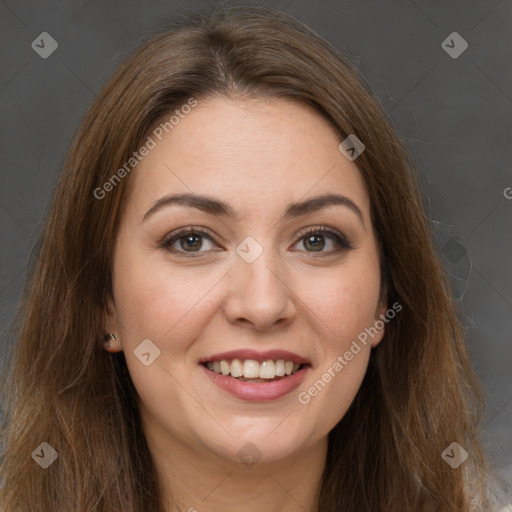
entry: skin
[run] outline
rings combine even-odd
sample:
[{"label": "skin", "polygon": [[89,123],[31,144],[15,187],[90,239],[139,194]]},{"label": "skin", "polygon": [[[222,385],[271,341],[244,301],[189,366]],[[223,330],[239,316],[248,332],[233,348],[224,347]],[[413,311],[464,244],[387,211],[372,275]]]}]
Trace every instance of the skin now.
[{"label": "skin", "polygon": [[[364,378],[371,348],[382,340],[383,329],[305,406],[298,401],[298,392],[306,390],[351,347],[352,341],[383,314],[388,306],[379,301],[380,270],[376,239],[370,219],[370,201],[358,168],[337,149],[341,140],[327,121],[308,106],[283,99],[240,99],[210,98],[199,102],[141,162],[134,172],[114,254],[113,300],[109,302],[108,329],[119,337],[110,343],[109,352],[123,350],[134,385],[139,393],[143,428],[167,498],[173,497],[179,508],[169,505],[168,510],[228,511],[314,511],[327,450],[327,434],[347,412]],[[238,348],[290,350],[311,360],[311,368],[300,388],[275,401],[253,404],[228,395],[211,382],[197,362],[203,357]],[[190,193],[210,195],[228,203],[237,214],[232,218],[211,215],[189,206],[174,205],[161,208],[143,221],[144,214],[166,193]],[[287,204],[334,191],[351,199],[362,211],[362,220],[347,206],[335,205],[291,219],[282,218]],[[215,241],[199,237],[199,257],[183,240],[173,242],[174,252],[161,247],[160,241],[177,229],[190,226],[205,228]],[[327,226],[345,235],[354,247],[347,251],[329,236],[320,234],[320,253],[304,239],[295,241],[304,228]],[[234,250],[249,235],[261,245],[263,253],[252,263],[246,263]],[[149,339],[160,349],[160,356],[146,367],[133,353],[144,339]],[[257,447],[262,459],[250,467],[243,464],[236,454],[248,442]]]}]

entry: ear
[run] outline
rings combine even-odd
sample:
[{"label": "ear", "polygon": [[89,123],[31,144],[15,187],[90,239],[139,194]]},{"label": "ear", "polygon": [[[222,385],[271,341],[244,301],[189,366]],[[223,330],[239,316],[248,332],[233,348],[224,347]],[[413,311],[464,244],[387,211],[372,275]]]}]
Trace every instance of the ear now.
[{"label": "ear", "polygon": [[386,315],[387,308],[387,301],[383,299],[381,293],[381,298],[379,302],[375,312],[375,316],[374,327],[378,332],[373,336],[371,345],[373,349],[381,342],[384,336],[385,331],[385,327],[388,321],[389,321]]},{"label": "ear", "polygon": [[110,353],[114,353],[122,351],[122,344],[120,334],[120,325],[117,319],[115,311],[115,306],[113,298],[109,296],[105,302],[103,314],[104,320],[103,325],[103,329],[105,333],[105,337],[103,343],[103,348]]}]

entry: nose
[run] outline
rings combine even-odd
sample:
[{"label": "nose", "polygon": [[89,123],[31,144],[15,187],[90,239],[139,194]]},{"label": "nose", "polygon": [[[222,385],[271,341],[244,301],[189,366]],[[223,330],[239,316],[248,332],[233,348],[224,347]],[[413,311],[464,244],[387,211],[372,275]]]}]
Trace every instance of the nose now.
[{"label": "nose", "polygon": [[287,275],[282,265],[279,265],[276,256],[269,250],[265,250],[253,263],[248,263],[241,258],[237,257],[233,268],[229,274],[229,288],[224,306],[224,312],[227,318],[231,323],[241,325],[248,325],[257,331],[266,331],[275,328],[284,328],[290,325],[297,316],[296,305],[296,297],[293,291],[293,283],[288,282]]}]

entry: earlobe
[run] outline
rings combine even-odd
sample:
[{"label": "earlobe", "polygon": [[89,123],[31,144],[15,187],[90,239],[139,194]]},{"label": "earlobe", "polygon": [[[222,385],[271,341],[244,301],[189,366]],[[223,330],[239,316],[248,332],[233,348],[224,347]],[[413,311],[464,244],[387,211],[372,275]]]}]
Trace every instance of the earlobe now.
[{"label": "earlobe", "polygon": [[385,328],[383,327],[379,332],[373,339],[371,346],[372,349],[377,347],[379,345],[383,338],[385,333]]},{"label": "earlobe", "polygon": [[110,332],[106,334],[104,343],[103,344],[104,349],[110,353],[114,353],[118,352],[122,350],[122,348],[119,341],[117,336],[114,334]]},{"label": "earlobe", "polygon": [[113,301],[111,297],[108,297],[104,305],[105,323],[104,329],[107,331],[103,341],[103,348],[110,353],[120,352],[122,349],[121,343],[117,335],[112,332],[112,327],[117,328],[117,322],[115,321],[115,317],[113,313],[114,309]]},{"label": "earlobe", "polygon": [[386,316],[387,308],[387,304],[381,300],[376,311],[374,327],[378,330],[378,334],[375,335],[371,344],[372,348],[374,348],[381,342],[383,338],[385,333],[385,329],[387,321],[387,314]]},{"label": "earlobe", "polygon": [[380,299],[379,302],[375,312],[375,320],[376,322],[380,320],[382,321],[385,320],[388,307],[387,306],[387,301],[384,299]]}]

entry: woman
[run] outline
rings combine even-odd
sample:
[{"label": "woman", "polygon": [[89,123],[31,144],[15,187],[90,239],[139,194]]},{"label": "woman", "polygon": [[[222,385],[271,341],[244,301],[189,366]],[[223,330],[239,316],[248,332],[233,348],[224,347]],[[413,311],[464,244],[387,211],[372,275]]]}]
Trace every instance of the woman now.
[{"label": "woman", "polygon": [[489,510],[485,487],[489,471],[478,436],[483,414],[481,389],[471,366],[447,281],[436,253],[409,156],[369,90],[338,51],[298,21],[276,10],[261,7],[226,8],[211,15],[189,15],[171,30],[153,38],[122,64],[100,93],[76,134],[58,184],[31,283],[19,312],[19,330],[6,397],[2,500],[3,510],[116,511],[238,510],[299,511],[422,511]]}]

